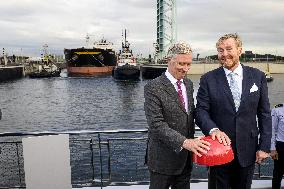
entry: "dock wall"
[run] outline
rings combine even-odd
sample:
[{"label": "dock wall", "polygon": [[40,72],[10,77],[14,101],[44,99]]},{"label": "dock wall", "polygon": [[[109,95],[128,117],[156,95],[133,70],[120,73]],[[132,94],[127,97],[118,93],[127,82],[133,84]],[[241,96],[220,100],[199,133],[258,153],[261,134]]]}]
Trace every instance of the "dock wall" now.
[{"label": "dock wall", "polygon": [[[256,68],[264,72],[268,71],[268,69],[271,74],[284,74],[284,63],[243,63],[244,65]],[[191,66],[191,67],[188,74],[203,74],[214,69],[218,68],[221,65],[218,63],[193,63]]]},{"label": "dock wall", "polygon": [[7,66],[3,67],[0,67],[0,82],[9,80],[16,79],[23,77],[24,71],[23,72],[24,67],[22,66]]}]

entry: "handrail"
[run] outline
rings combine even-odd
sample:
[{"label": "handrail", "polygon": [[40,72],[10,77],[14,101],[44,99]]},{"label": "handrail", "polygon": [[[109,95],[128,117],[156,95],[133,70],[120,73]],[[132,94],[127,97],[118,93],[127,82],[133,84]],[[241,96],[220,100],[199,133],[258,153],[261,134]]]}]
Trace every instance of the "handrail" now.
[{"label": "handrail", "polygon": [[109,130],[89,130],[71,131],[52,131],[34,132],[8,132],[0,133],[0,137],[13,136],[39,136],[48,135],[67,134],[71,135],[88,134],[103,134],[128,133],[147,133],[148,131],[148,129],[144,128],[146,129],[137,129],[131,130],[127,129]]},{"label": "handrail", "polygon": [[[140,171],[145,171],[146,167],[142,165],[144,157],[143,151],[147,140],[147,136],[148,128],[142,129],[128,129],[106,130],[91,130],[69,131],[62,131],[54,132],[50,131],[36,132],[10,132],[0,133],[0,139],[6,137],[38,136],[63,134],[76,135],[97,135],[89,137],[78,137],[70,138],[70,147],[75,147],[74,142],[80,141],[84,141],[84,145],[86,145],[83,149],[90,153],[90,159],[78,159],[78,162],[74,161],[75,163],[89,161],[88,166],[90,166],[90,176],[91,180],[87,180],[86,183],[93,184],[98,184],[102,188],[107,185],[119,181],[119,183],[125,183],[130,181],[125,180],[121,182],[113,177],[115,174],[119,173],[117,167],[113,167],[116,163],[125,158],[123,153],[113,153],[116,151],[129,149],[128,142],[138,142],[141,149],[136,155],[127,153],[127,158],[138,161],[131,162],[140,164]],[[22,153],[19,153],[21,148],[21,141],[14,142],[14,140],[10,141],[5,140],[0,142],[0,153],[4,149],[1,145],[11,144],[15,145],[16,156],[15,159],[15,166],[19,168],[14,170],[18,176],[20,187],[25,183],[21,179],[23,175]],[[263,166],[263,168],[271,165],[271,161],[266,165],[257,165],[255,176],[259,179],[269,178],[264,174],[267,170],[259,169]],[[74,182],[73,184],[79,186],[81,182]],[[79,151],[75,150],[72,154],[78,154]],[[197,181],[203,177],[196,177]],[[125,135],[123,134],[138,134],[136,135]],[[200,131],[200,129],[196,127],[196,131]],[[80,149],[82,146],[80,143],[79,145]],[[142,141],[142,148],[140,142],[140,141]],[[77,156],[81,158],[85,156]],[[98,173],[94,171],[98,169]],[[116,135],[119,133],[123,135]],[[136,180],[139,182],[142,180]],[[132,168],[129,169],[131,172]]]}]

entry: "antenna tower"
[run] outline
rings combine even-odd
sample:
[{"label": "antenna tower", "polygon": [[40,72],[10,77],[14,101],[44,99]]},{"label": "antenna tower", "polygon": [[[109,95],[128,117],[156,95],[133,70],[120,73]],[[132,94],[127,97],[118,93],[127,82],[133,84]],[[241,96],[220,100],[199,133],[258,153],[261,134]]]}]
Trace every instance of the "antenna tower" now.
[{"label": "antenna tower", "polygon": [[166,53],[170,45],[177,41],[177,37],[176,16],[176,0],[157,0],[157,42],[155,45],[156,51],[155,56],[156,54],[156,61],[161,60],[166,56]]}]

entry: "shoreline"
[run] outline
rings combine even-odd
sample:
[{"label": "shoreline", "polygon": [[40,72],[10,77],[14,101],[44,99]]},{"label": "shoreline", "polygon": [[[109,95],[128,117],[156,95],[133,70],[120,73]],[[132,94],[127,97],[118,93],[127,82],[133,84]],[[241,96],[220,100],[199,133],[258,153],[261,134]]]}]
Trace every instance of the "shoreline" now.
[{"label": "shoreline", "polygon": [[[263,72],[268,72],[271,74],[284,74],[284,63],[270,63],[272,62],[265,63],[267,62],[258,63],[252,62],[254,63],[242,63],[246,66],[248,66],[259,69],[260,70]],[[219,67],[221,65],[218,63],[194,63],[190,65],[192,66],[191,67],[188,73],[190,75],[197,75],[206,73],[215,69]]]}]

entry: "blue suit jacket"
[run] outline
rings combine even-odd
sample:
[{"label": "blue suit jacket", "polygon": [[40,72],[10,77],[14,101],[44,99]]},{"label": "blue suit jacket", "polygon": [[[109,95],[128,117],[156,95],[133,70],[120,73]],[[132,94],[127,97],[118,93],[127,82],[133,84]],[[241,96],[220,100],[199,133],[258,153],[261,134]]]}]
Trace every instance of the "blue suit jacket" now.
[{"label": "blue suit jacket", "polygon": [[[240,107],[236,113],[232,94],[223,68],[223,67],[218,68],[201,76],[200,85],[197,96],[196,119],[196,123],[201,129],[206,136],[212,128],[218,128],[227,134],[231,140],[234,152],[238,159],[241,166],[245,167],[255,163],[256,151],[261,150],[266,152],[270,152],[271,134],[271,129],[272,125],[271,121],[270,106],[268,96],[268,91],[266,79],[264,73],[256,69],[242,65],[243,70],[242,93]],[[254,92],[250,92],[251,87],[255,84],[258,88],[258,90]]]}]

